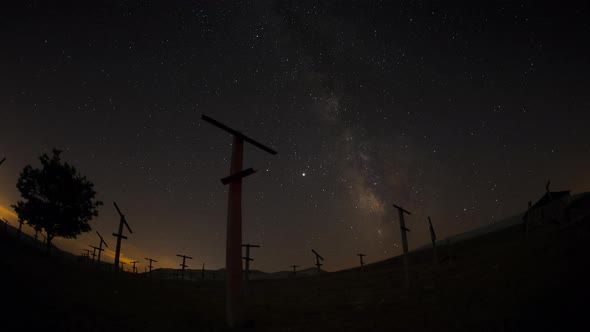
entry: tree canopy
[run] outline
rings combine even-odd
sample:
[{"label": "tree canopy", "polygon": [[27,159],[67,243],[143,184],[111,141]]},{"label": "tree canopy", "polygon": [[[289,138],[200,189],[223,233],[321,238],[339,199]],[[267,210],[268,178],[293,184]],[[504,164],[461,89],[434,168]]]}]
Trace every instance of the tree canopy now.
[{"label": "tree canopy", "polygon": [[60,156],[62,151],[54,149],[51,156],[44,154],[40,156],[41,168],[34,168],[30,165],[25,166],[21,173],[17,183],[17,187],[23,199],[16,202],[13,207],[19,218],[36,229],[46,231],[47,251],[50,251],[52,241],[54,237],[75,238],[80,234],[91,230],[90,222],[93,218],[98,216],[98,207],[104,203],[95,199],[94,184],[81,174],[71,165],[61,160]]}]

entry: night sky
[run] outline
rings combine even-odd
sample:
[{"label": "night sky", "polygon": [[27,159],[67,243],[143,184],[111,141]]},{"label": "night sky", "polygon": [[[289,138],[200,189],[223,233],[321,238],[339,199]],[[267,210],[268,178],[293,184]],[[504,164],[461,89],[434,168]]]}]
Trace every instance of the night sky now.
[{"label": "night sky", "polygon": [[498,221],[525,210],[528,201],[541,197],[550,178],[553,190],[590,191],[590,9],[590,5],[542,5],[538,1],[481,3],[431,4],[415,1],[184,1],[125,1],[96,4],[86,1],[17,1],[0,9],[0,155],[8,158],[0,168],[0,215],[17,224],[9,209],[19,197],[15,182],[25,164],[39,165],[38,156],[56,147],[64,150],[62,157],[95,183],[98,198],[104,202],[99,217],[91,222],[93,231],[74,240],[57,240],[56,244],[76,254],[98,242],[94,230],[100,231],[114,250],[118,217],[112,203],[118,202],[134,232],[123,244],[124,257],[141,261],[139,270],[144,271],[146,256],[159,260],[155,267],[179,267],[178,253],[193,256],[188,268],[224,268],[227,189],[219,180],[229,174],[232,136],[199,119],[204,113],[278,150],[276,157],[246,144],[244,166],[260,170],[244,180],[243,241],[263,246],[253,250],[253,268],[267,271],[288,270],[290,265],[313,266],[312,247],[326,259],[324,268],[330,271],[358,265],[357,253],[364,253],[370,263],[402,253],[395,202],[413,213],[408,219],[410,249],[430,242],[426,216],[431,216],[440,239]]}]

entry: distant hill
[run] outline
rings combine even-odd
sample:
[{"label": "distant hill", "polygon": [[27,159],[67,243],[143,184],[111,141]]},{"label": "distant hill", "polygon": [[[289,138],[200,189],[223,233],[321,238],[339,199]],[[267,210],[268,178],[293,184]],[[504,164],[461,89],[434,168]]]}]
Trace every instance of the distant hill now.
[{"label": "distant hill", "polygon": [[[446,244],[447,240],[454,243],[476,238],[488,234],[500,231],[524,223],[523,217],[525,213],[525,211],[509,217],[478,228],[447,237],[446,239],[437,240],[437,244],[443,245]],[[590,214],[590,192],[584,192],[572,196],[572,200],[569,207],[578,209],[578,218],[582,218],[589,214]],[[415,249],[414,251],[419,251],[431,248],[433,246],[429,243]]]},{"label": "distant hill", "polygon": [[[316,273],[313,267],[297,271],[301,278],[289,278],[291,271],[268,273],[253,270],[253,279],[246,289],[246,317],[256,323],[256,331],[389,331],[393,330],[420,332],[525,331],[586,331],[587,300],[590,296],[590,262],[587,258],[587,244],[590,240],[590,197],[575,195],[571,205],[577,213],[569,222],[544,224],[525,238],[520,224],[487,232],[455,242],[449,247],[441,246],[439,266],[433,264],[432,251],[426,250],[410,252],[410,286],[404,287],[404,271],[400,256],[368,265],[362,270],[357,268],[329,273]],[[159,332],[165,330],[225,331],[225,285],[220,280],[225,273],[223,269],[204,272],[218,280],[198,282],[184,282],[172,280],[178,273],[178,269],[157,269],[153,273],[163,278],[144,278],[128,273],[115,273],[87,264],[45,256],[42,248],[28,238],[17,239],[14,234],[0,231],[0,268],[4,284],[2,300],[4,317],[3,330],[116,331]],[[195,280],[200,277],[201,270],[187,270],[187,275]]]},{"label": "distant hill", "polygon": [[[225,276],[226,274],[225,269],[209,270],[202,271],[201,269],[186,269],[184,273],[184,280],[194,281],[205,280],[225,280]],[[293,278],[294,276],[292,271],[265,272],[258,270],[250,270],[250,280],[257,280],[284,279]],[[181,279],[182,273],[180,269],[164,268],[160,268],[152,270],[152,277],[164,279],[179,280]],[[306,277],[318,275],[317,269],[314,266],[309,268],[297,271],[296,278]],[[324,270],[320,273],[326,273]]]}]

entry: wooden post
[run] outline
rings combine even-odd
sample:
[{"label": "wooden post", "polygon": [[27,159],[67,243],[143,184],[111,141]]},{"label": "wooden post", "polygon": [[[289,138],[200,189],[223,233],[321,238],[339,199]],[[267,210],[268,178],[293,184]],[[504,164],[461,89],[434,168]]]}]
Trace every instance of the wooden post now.
[{"label": "wooden post", "polygon": [[360,267],[362,271],[364,264],[363,257],[367,256],[363,254],[357,254],[358,257],[359,255],[360,261]]},{"label": "wooden post", "polygon": [[130,263],[133,264],[132,268],[132,272],[136,274],[137,274],[137,270],[136,265],[139,261],[133,261]]},{"label": "wooden post", "polygon": [[181,273],[181,277],[183,281],[185,279],[184,274],[185,276],[185,268],[188,266],[184,263],[186,263],[186,259],[192,259],[194,258],[184,255],[177,254],[176,256],[180,257],[184,260],[182,260],[182,264],[180,264],[181,268],[182,268]]},{"label": "wooden post", "polygon": [[433,247],[433,261],[435,266],[437,267],[439,266],[439,262],[437,253],[436,242],[436,235],[430,216],[428,216],[429,226],[430,234]]},{"label": "wooden post", "polygon": [[96,232],[100,239],[98,253],[97,264],[100,265],[101,261],[101,252],[106,249],[103,249],[102,247],[103,243],[108,249],[108,244],[104,240],[103,238],[97,230]]},{"label": "wooden post", "polygon": [[92,261],[93,265],[95,263],[96,255],[96,250],[99,248],[91,245],[88,246],[91,247],[93,249],[92,254]]},{"label": "wooden post", "polygon": [[[120,259],[121,239],[127,239],[127,237],[123,235],[123,226],[125,225],[129,231],[129,233],[133,233],[126,221],[125,215],[123,215],[115,201],[114,205],[117,211],[120,216],[120,221],[119,226],[118,233],[113,233],[113,234],[117,239],[115,258],[114,266],[114,270],[117,271],[119,264]],[[122,269],[122,264],[121,267]]]},{"label": "wooden post", "polygon": [[[243,179],[239,178],[229,184],[228,197],[228,210],[227,227],[226,250],[226,293],[227,319],[230,327],[237,327],[242,325],[244,321],[243,314],[243,302],[241,248],[242,223],[241,208],[242,180]],[[232,154],[230,174],[235,174],[242,171],[243,153],[243,139],[236,135],[233,139]]]},{"label": "wooden post", "polygon": [[258,248],[261,246],[257,245],[248,244],[244,244],[241,246],[246,247],[246,256],[242,258],[245,260],[245,277],[246,281],[249,281],[250,277],[250,262],[254,260],[255,259],[250,258],[250,248]]},{"label": "wooden post", "polygon": [[321,266],[324,265],[320,263],[320,260],[324,261],[323,257],[318,254],[314,249],[311,249],[311,251],[315,254],[316,262],[317,272],[320,273],[321,271]]},{"label": "wooden post", "polygon": [[144,258],[149,261],[149,273],[151,277],[152,274],[152,262],[157,262],[157,261],[151,258]]},{"label": "wooden post", "polygon": [[226,317],[228,325],[232,328],[244,326],[244,311],[243,307],[244,297],[242,285],[242,254],[241,256],[242,216],[241,202],[242,194],[242,178],[254,173],[255,171],[251,169],[243,170],[243,146],[245,141],[273,155],[278,152],[229,127],[203,114],[202,119],[219,128],[233,135],[232,154],[230,170],[230,175],[220,181],[224,184],[229,184],[228,199],[226,250]]},{"label": "wooden post", "polygon": [[86,256],[86,262],[88,265],[90,258],[90,254],[91,250],[87,249],[82,249],[85,251],[86,255],[85,258]]},{"label": "wooden post", "polygon": [[410,231],[405,225],[404,214],[412,215],[411,213],[403,208],[394,204],[393,206],[397,208],[398,210],[400,225],[400,230],[402,239],[403,253],[403,257],[405,277],[405,287],[408,288],[409,286],[409,264],[408,249],[407,232]]}]

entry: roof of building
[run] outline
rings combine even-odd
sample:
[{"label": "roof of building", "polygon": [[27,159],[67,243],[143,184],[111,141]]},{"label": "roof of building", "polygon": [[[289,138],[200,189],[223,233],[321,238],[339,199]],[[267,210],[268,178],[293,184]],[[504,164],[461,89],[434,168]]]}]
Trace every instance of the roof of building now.
[{"label": "roof of building", "polygon": [[562,198],[570,195],[570,191],[561,191],[557,192],[547,192],[534,204],[530,207],[524,215],[523,218],[524,220],[527,216],[529,211],[533,210],[540,207],[548,204],[553,200]]}]

